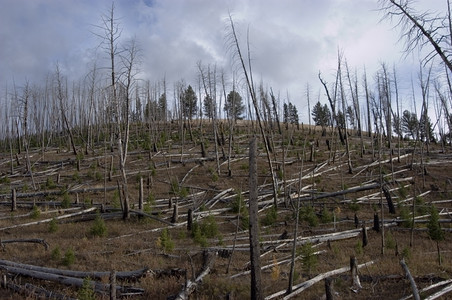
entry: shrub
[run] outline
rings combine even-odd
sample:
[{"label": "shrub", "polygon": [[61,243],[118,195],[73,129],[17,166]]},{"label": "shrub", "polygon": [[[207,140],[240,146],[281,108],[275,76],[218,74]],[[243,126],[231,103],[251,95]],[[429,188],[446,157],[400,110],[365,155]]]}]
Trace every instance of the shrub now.
[{"label": "shrub", "polygon": [[352,211],[356,213],[357,212],[358,212],[360,208],[360,204],[358,203],[356,199],[353,199],[349,205],[349,207]]},{"label": "shrub", "polygon": [[77,294],[77,298],[80,300],[94,300],[96,299],[94,289],[94,287],[91,282],[91,278],[89,277],[87,277],[83,279],[83,283]]},{"label": "shrub", "polygon": [[415,198],[415,202],[416,210],[417,214],[422,215],[428,214],[429,212],[428,206],[426,206],[423,198],[418,196]]},{"label": "shrub", "polygon": [[81,178],[78,172],[75,172],[72,177],[72,179],[74,182],[81,183]]},{"label": "shrub", "polygon": [[51,254],[51,258],[54,260],[60,260],[61,258],[61,251],[59,246],[57,246],[52,250]]},{"label": "shrub", "polygon": [[63,200],[61,202],[61,207],[64,208],[69,208],[71,205],[71,201],[70,197],[66,191],[63,195]]},{"label": "shrub", "polygon": [[116,189],[114,192],[111,205],[112,203],[113,208],[120,208],[120,202],[119,191]]},{"label": "shrub", "polygon": [[411,215],[407,206],[402,204],[401,206],[400,204],[399,211],[400,217],[403,221],[401,225],[406,228],[410,228],[412,226],[413,222],[412,216]]},{"label": "shrub", "polygon": [[65,253],[62,261],[63,265],[67,266],[68,267],[75,263],[75,259],[76,259],[74,251],[70,247]]},{"label": "shrub", "polygon": [[202,247],[207,247],[208,245],[207,239],[205,235],[203,235],[201,231],[201,227],[198,222],[193,222],[192,227],[192,237],[195,243],[197,243]]},{"label": "shrub", "polygon": [[444,231],[442,231],[439,221],[439,215],[437,210],[435,206],[433,204],[430,209],[430,216],[429,221],[427,226],[428,230],[429,237],[433,240],[436,241],[440,241],[444,240]]},{"label": "shrub", "polygon": [[49,222],[49,226],[48,229],[50,233],[53,233],[57,231],[58,230],[58,226],[57,222],[55,218],[54,218]]},{"label": "shrub", "polygon": [[213,215],[209,215],[204,221],[201,225],[201,233],[207,238],[212,238],[216,237],[219,233],[219,231],[218,226]]},{"label": "shrub", "polygon": [[3,176],[5,177],[1,177],[0,180],[0,184],[9,184],[11,182],[9,177],[7,176]]},{"label": "shrub", "polygon": [[408,192],[405,186],[402,184],[399,189],[398,192],[401,200],[402,198],[402,200],[406,199],[406,198],[408,194]]},{"label": "shrub", "polygon": [[214,182],[218,181],[219,177],[219,176],[215,171],[212,175],[212,181]]},{"label": "shrub", "polygon": [[231,203],[231,207],[233,212],[238,214],[240,211],[240,215],[241,227],[246,230],[249,226],[249,213],[247,207],[245,203],[244,198],[241,192],[237,192],[237,193],[234,199]]},{"label": "shrub", "polygon": [[234,199],[231,203],[230,207],[232,208],[232,212],[235,213],[239,213],[239,211],[241,215],[245,212],[247,212],[247,208],[245,204],[244,198],[241,192],[237,192],[237,193]]},{"label": "shrub", "polygon": [[41,211],[38,207],[39,206],[34,205],[32,210],[31,215],[30,213],[31,218],[36,219],[40,217]]},{"label": "shrub", "polygon": [[90,234],[93,236],[97,236],[101,237],[106,236],[107,232],[107,228],[105,223],[101,216],[98,213],[95,218],[94,223],[90,229]]},{"label": "shrub", "polygon": [[157,240],[157,244],[165,253],[170,252],[174,249],[174,243],[171,238],[169,233],[168,229],[164,229],[161,233],[160,237]]},{"label": "shrub", "polygon": [[317,215],[316,215],[313,207],[311,206],[304,206],[300,209],[299,213],[300,213],[301,220],[305,221],[310,225],[308,226],[314,227],[318,226],[318,219]]},{"label": "shrub", "polygon": [[325,207],[324,207],[321,213],[321,218],[320,218],[322,223],[328,223],[332,222],[334,218],[332,213]]},{"label": "shrub", "polygon": [[181,198],[183,198],[187,197],[189,193],[187,188],[185,187],[181,187],[178,182],[177,179],[173,179],[172,181],[171,179],[170,194],[172,194],[178,196]]},{"label": "shrub", "polygon": [[96,171],[94,175],[96,181],[101,181],[103,178],[102,173],[98,171]]},{"label": "shrub", "polygon": [[309,276],[314,269],[315,269],[317,262],[317,258],[315,254],[315,249],[313,248],[311,243],[307,243],[302,246],[301,250],[302,260],[302,266],[304,271],[308,273]]},{"label": "shrub", "polygon": [[391,231],[388,231],[385,235],[385,247],[388,249],[395,249],[396,247],[396,242],[393,236]]},{"label": "shrub", "polygon": [[56,185],[51,177],[47,177],[45,187],[48,189],[52,189],[56,187]]},{"label": "shrub", "polygon": [[360,240],[358,240],[355,246],[355,252],[357,255],[361,255],[363,252],[363,248],[362,241]]},{"label": "shrub", "polygon": [[403,258],[410,259],[411,257],[411,251],[409,247],[405,247],[402,251],[402,254],[401,254]]},{"label": "shrub", "polygon": [[261,220],[261,224],[264,226],[270,226],[274,224],[277,220],[277,211],[275,207],[274,206],[272,207],[266,211],[266,213],[263,219]]},{"label": "shrub", "polygon": [[207,247],[208,243],[207,239],[217,237],[221,239],[219,232],[218,226],[213,215],[209,215],[200,225],[198,222],[194,222],[192,226],[192,237],[195,242],[199,244],[203,247]]}]

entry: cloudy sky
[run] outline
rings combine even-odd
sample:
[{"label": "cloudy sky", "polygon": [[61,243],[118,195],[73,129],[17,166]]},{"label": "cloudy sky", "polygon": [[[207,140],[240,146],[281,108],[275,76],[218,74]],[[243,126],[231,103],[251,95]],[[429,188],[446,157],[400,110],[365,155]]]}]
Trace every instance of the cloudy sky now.
[{"label": "cloudy sky", "polygon": [[[411,80],[409,71],[415,71],[419,68],[418,57],[412,56],[404,57],[401,52],[403,44],[398,41],[399,32],[387,21],[380,22],[382,15],[378,10],[378,0],[115,0],[115,13],[123,30],[121,38],[122,43],[134,36],[142,52],[141,77],[155,81],[165,77],[169,83],[184,79],[186,83],[197,84],[197,70],[196,63],[213,64],[231,74],[231,54],[228,50],[228,14],[232,14],[243,48],[249,31],[254,78],[281,95],[296,104],[303,115],[305,86],[308,82],[317,94],[319,90],[318,74],[319,70],[328,81],[333,81],[338,48],[342,51],[350,66],[361,71],[365,65],[371,76],[382,61],[391,66],[395,64],[407,81]],[[99,39],[92,33],[101,22],[101,16],[110,10],[112,2],[107,0],[0,0],[0,80],[1,90],[14,81],[19,83],[26,80],[37,84],[53,71],[57,62],[67,77],[76,80],[87,73],[95,58]],[[445,0],[419,0],[414,3],[419,10],[444,11]],[[99,49],[96,55],[100,61],[104,55]]]}]

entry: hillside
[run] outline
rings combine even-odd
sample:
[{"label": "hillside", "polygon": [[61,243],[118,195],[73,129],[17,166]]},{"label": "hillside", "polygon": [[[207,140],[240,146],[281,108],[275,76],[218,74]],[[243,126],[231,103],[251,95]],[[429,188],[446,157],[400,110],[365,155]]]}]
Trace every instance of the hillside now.
[{"label": "hillside", "polygon": [[[3,249],[0,265],[4,279],[0,293],[2,299],[35,298],[38,294],[47,292],[49,298],[77,297],[81,299],[91,299],[90,279],[97,281],[95,299],[110,299],[110,271],[116,271],[117,295],[132,299],[166,299],[178,295],[187,283],[200,275],[205,275],[194,290],[193,299],[248,299],[250,294],[248,214],[249,184],[249,141],[258,131],[254,122],[244,121],[235,125],[230,141],[227,122],[221,122],[216,140],[210,122],[194,122],[183,129],[177,122],[161,123],[154,129],[141,124],[132,125],[126,164],[127,191],[130,201],[130,218],[123,219],[123,191],[116,146],[100,135],[87,152],[81,142],[77,141],[78,156],[73,155],[67,136],[56,137],[44,146],[32,145],[28,152],[31,173],[27,168],[27,153],[12,145],[12,152],[0,153],[0,202],[0,233]],[[324,279],[311,286],[303,283],[326,272],[349,266],[351,257],[356,258],[358,264],[369,263],[358,270],[362,287],[351,289],[352,279],[348,270],[329,276],[336,299],[399,299],[411,294],[411,287],[399,262],[404,259],[419,289],[450,279],[452,275],[451,205],[452,201],[452,157],[449,150],[437,145],[393,138],[391,148],[377,136],[359,138],[355,132],[349,131],[351,174],[349,170],[346,148],[329,128],[323,137],[320,129],[306,126],[283,126],[282,134],[268,126],[270,155],[277,187],[277,210],[274,206],[272,179],[262,138],[258,135],[258,187],[260,259],[263,292],[266,297],[287,289],[298,204],[299,216],[293,290],[304,289],[294,298],[317,299],[325,296]],[[438,220],[445,238],[437,243],[427,231],[433,206],[439,213]],[[83,272],[50,277],[56,270],[37,269],[31,274],[28,267],[18,263],[62,270]],[[420,294],[426,297],[445,287],[445,283]],[[187,229],[188,214],[194,215],[191,230]],[[367,231],[368,245],[363,245],[363,226]],[[12,209],[13,188],[16,196],[16,208]],[[384,225],[374,223],[376,215]],[[49,277],[36,279],[38,273]],[[285,297],[282,291],[275,299]],[[131,275],[120,272],[137,271]],[[440,249],[441,263],[437,260]]]}]

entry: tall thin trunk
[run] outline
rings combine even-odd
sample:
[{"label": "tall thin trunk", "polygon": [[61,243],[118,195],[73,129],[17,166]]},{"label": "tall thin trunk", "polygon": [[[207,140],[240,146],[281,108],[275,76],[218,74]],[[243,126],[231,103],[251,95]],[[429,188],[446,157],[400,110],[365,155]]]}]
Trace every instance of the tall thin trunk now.
[{"label": "tall thin trunk", "polygon": [[[296,214],[296,222],[295,226],[293,243],[291,257],[291,263],[289,277],[289,285],[287,290],[287,294],[290,294],[292,291],[294,278],[295,260],[296,252],[296,248],[298,236],[299,215],[300,213],[300,199],[297,199]],[[304,159],[306,140],[306,138],[303,144],[303,152],[300,171],[299,178],[298,195],[301,195],[302,185]]]},{"label": "tall thin trunk", "polygon": [[277,183],[275,179],[273,166],[269,148],[269,142],[264,129],[261,118],[257,102],[257,99],[254,87],[252,75],[250,54],[249,43],[248,44],[248,69],[246,66],[241,51],[235,30],[234,24],[231,16],[229,16],[231,27],[232,34],[233,38],[233,43],[236,47],[237,52],[245,77],[249,93],[251,97],[255,112],[261,134],[266,152],[268,165],[272,180],[273,190],[274,204],[274,208],[277,209],[278,203]]},{"label": "tall thin trunk", "polygon": [[249,144],[249,228],[250,250],[251,272],[251,299],[256,300],[260,300],[264,298],[261,283],[261,271],[259,258],[260,256],[259,231],[258,222],[258,194],[257,187],[258,189],[257,174],[257,156],[256,158],[257,146],[256,137],[253,137]]}]

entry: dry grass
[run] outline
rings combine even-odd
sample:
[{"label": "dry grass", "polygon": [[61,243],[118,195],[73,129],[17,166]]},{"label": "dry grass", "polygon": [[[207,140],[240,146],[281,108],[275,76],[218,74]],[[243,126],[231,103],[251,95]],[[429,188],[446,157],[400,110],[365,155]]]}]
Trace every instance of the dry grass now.
[{"label": "dry grass", "polygon": [[[96,237],[89,233],[94,220],[59,222],[57,232],[49,232],[49,225],[45,224],[1,231],[0,239],[31,238],[44,238],[50,245],[48,252],[39,244],[6,244],[1,259],[62,269],[93,271],[120,271],[144,268],[159,269],[180,268],[186,270],[189,278],[201,269],[203,247],[193,239],[184,226],[168,229],[175,249],[166,254],[160,243],[161,231],[150,231],[166,225],[154,220],[133,216],[125,222],[119,218],[104,220],[108,231],[105,237]],[[369,245],[360,248],[361,234],[356,238],[317,245],[315,250],[324,250],[310,275],[305,272],[300,260],[296,262],[295,279],[296,284],[318,274],[348,265],[350,256],[356,256],[359,263],[374,260],[375,264],[361,270],[363,289],[356,294],[350,290],[350,278],[345,274],[334,277],[334,287],[339,299],[397,299],[411,292],[399,263],[402,253],[406,255],[407,263],[420,288],[440,279],[450,278],[452,274],[452,235],[447,231],[445,240],[440,243],[444,263],[438,266],[435,242],[431,241],[425,231],[415,231],[414,246],[410,247],[410,231],[395,227],[390,229],[393,242],[397,244],[399,255],[395,255],[395,247],[385,248],[385,254],[381,255],[381,234],[369,230]],[[180,163],[180,149],[176,141],[171,142],[171,148],[165,148],[166,155],[154,155],[150,161],[148,152],[138,149],[131,152],[127,165],[130,196],[133,208],[138,206],[138,177],[143,176],[145,184],[145,200],[151,195],[155,199],[148,207],[161,218],[170,220],[172,209],[168,209],[168,199],[176,196],[170,193],[171,180],[181,181],[188,171],[195,167],[183,184],[191,194],[206,191],[198,197],[180,200],[179,222],[185,221],[188,207],[202,208],[204,203],[226,188],[248,191],[247,146],[246,128],[239,128],[242,133],[236,139],[232,177],[226,176],[227,164],[223,164],[218,178],[212,176],[216,167],[215,161],[195,162],[188,159],[200,158],[200,146],[192,143],[184,146],[184,163]],[[106,174],[110,167],[109,151],[105,159],[103,150],[99,149],[95,154],[85,155],[77,172],[75,163],[65,165],[36,163],[34,169],[36,181],[43,191],[48,177],[56,181],[56,173],[48,170],[56,168],[62,179],[52,190],[61,190],[68,187],[86,188],[103,187]],[[228,274],[226,274],[229,258],[218,257],[210,273],[196,292],[197,299],[223,299],[228,295],[235,299],[249,299],[250,282],[249,275],[230,280],[229,276],[246,270],[249,254],[245,251],[235,251]],[[417,193],[432,189],[431,193],[424,198],[424,203],[451,197],[447,183],[452,165],[441,153],[436,152],[426,159],[428,175],[423,178],[418,166],[398,174],[397,178],[415,176]],[[359,185],[366,181],[378,179],[378,167],[371,167],[355,177],[347,172],[346,166],[332,168],[346,162],[343,157],[327,164],[322,170],[331,169],[319,177],[304,179],[303,185],[314,184],[315,192],[329,192]],[[354,213],[347,201],[375,192],[367,191],[339,197],[308,201],[302,205],[313,205],[315,212],[320,213],[323,208],[336,213],[336,231],[352,229]],[[154,278],[149,276],[135,282],[125,283],[145,288],[145,295],[133,299],[164,299],[179,292],[185,283],[185,277]],[[280,204],[276,223],[261,229],[262,240],[274,240],[286,230],[291,236],[295,225],[293,209]],[[208,247],[231,245],[234,236],[236,215],[230,211],[214,217],[221,236],[206,239]],[[262,271],[265,296],[288,287],[290,264],[281,264],[277,271],[270,269]],[[302,156],[303,150],[301,142],[308,133],[295,130],[294,145],[289,146],[287,161],[296,160],[286,166],[286,179],[297,179],[301,164],[297,158]],[[104,204],[108,208],[112,208],[118,200],[114,191],[78,193],[79,202],[87,206]],[[8,204],[0,207],[0,228],[36,220],[29,217],[15,217],[30,212],[30,207],[22,207],[11,214]],[[1,193],[8,194],[12,187],[21,192],[31,192],[31,179],[24,175],[22,165],[16,167],[18,174],[0,185]],[[306,174],[329,157],[325,141],[317,132],[308,136],[308,141],[319,141],[315,162],[305,161]],[[61,150],[49,149],[43,157],[38,151],[33,151],[32,162],[64,162],[75,159],[71,154]],[[306,236],[332,232],[333,224],[329,223],[312,227],[305,221],[300,221],[300,236]],[[369,201],[361,205],[357,213],[361,220],[372,221],[375,208],[379,211],[378,201]],[[22,278],[20,282],[29,282],[73,296],[77,294],[77,289],[64,287],[57,284]],[[263,148],[259,148],[259,185],[271,183]],[[261,266],[291,255],[289,246],[262,257]],[[324,295],[324,286],[320,282],[302,293],[302,299],[318,299]],[[57,247],[62,255],[71,248],[75,254],[75,262],[69,266],[64,265],[61,258],[56,258],[51,255]],[[353,164],[356,169],[375,160],[370,151],[362,158],[354,151]],[[50,197],[32,197],[18,200],[38,204],[47,201],[61,201],[64,197],[57,195]],[[0,173],[8,174],[8,153],[0,156]],[[409,159],[394,163],[394,171],[406,169]],[[229,207],[233,197],[231,193],[227,200],[218,202],[214,208]],[[1,289],[0,299],[15,299],[16,295]],[[240,232],[238,244],[248,244],[247,232]],[[112,182],[106,181],[107,186],[115,186],[119,175],[116,169]],[[59,209],[48,204],[39,207],[42,211]],[[440,203],[438,208],[451,209],[451,203]],[[282,162],[281,152],[279,147],[276,152],[276,161]],[[41,214],[38,219],[51,218],[57,214]],[[385,218],[396,218],[399,213],[390,216],[386,207]],[[210,141],[209,156],[213,157],[213,141]],[[384,164],[385,171],[391,170],[391,165]],[[409,187],[407,194],[412,196],[414,190]],[[78,196],[69,194],[72,203]],[[291,186],[292,193],[296,190],[297,184]],[[433,164],[444,160],[448,164]],[[450,222],[442,226],[450,229]],[[399,193],[393,191],[394,200]],[[268,185],[260,191],[269,190]]]}]

